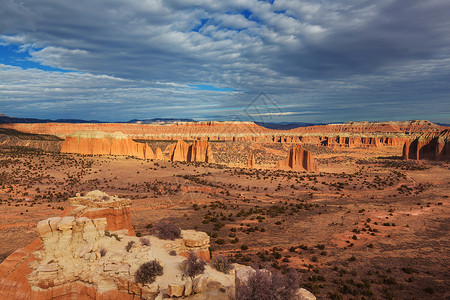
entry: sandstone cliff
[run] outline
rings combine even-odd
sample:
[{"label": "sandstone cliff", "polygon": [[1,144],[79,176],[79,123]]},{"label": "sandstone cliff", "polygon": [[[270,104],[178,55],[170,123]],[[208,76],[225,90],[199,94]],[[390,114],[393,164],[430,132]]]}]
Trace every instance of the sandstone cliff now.
[{"label": "sandstone cliff", "polygon": [[450,130],[448,129],[442,131],[438,133],[430,133],[424,134],[405,142],[403,149],[403,160],[413,159],[418,160],[422,159],[439,160],[450,160]]},{"label": "sandstone cliff", "polygon": [[134,142],[131,138],[120,132],[116,132],[112,134],[99,131],[78,131],[66,137],[66,138],[62,144],[61,153],[73,153],[95,155],[111,155],[134,156],[143,159],[153,159],[155,156],[152,150],[147,144]]},{"label": "sandstone cliff", "polygon": [[286,160],[278,161],[276,164],[276,168],[283,170],[303,171],[310,172],[318,172],[318,168],[316,163],[310,152],[304,149],[303,149],[301,145],[294,145],[289,151],[288,156]]},{"label": "sandstone cliff", "polygon": [[195,140],[192,145],[188,145],[187,143],[182,140],[178,140],[177,143],[171,145],[169,152],[169,159],[172,161],[198,162],[214,163],[215,161],[212,153],[211,146],[208,141],[203,141]]}]

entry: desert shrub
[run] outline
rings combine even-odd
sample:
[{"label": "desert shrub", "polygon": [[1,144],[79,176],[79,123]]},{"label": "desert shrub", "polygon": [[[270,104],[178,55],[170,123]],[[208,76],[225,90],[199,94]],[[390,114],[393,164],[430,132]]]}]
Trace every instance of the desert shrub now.
[{"label": "desert shrub", "polygon": [[106,255],[107,251],[105,248],[101,248],[103,249],[100,249],[100,253],[101,257],[104,257]]},{"label": "desert shrub", "polygon": [[226,274],[232,269],[232,265],[227,258],[221,255],[217,255],[211,262],[211,266],[217,270]]},{"label": "desert shrub", "polygon": [[114,237],[117,241],[121,241],[121,238],[117,235],[119,234],[108,232],[110,231],[105,231],[105,236],[110,237]]},{"label": "desert shrub", "polygon": [[155,281],[155,277],[157,276],[161,276],[163,273],[163,268],[158,261],[155,260],[144,263],[137,270],[135,278],[136,282],[143,284],[149,283],[153,283]]},{"label": "desert shrub", "polygon": [[205,269],[205,262],[201,260],[191,251],[189,254],[187,261],[187,266],[184,273],[185,276],[189,276],[192,279],[196,276],[203,273]]},{"label": "desert shrub", "polygon": [[158,238],[169,240],[174,240],[181,237],[181,231],[179,227],[174,224],[173,220],[160,220],[159,222],[155,224],[153,229],[155,234]]},{"label": "desert shrub", "polygon": [[251,300],[255,299],[262,300],[285,300],[296,299],[296,293],[299,287],[299,278],[298,273],[293,270],[286,275],[282,275],[281,273],[272,273],[267,271],[263,271],[258,269],[254,274],[250,275],[247,282],[238,286],[236,292],[237,300]]},{"label": "desert shrub", "polygon": [[169,253],[169,255],[174,256],[178,255],[176,254],[178,253],[174,250],[171,250]]},{"label": "desert shrub", "polygon": [[129,241],[126,247],[126,251],[129,252],[130,251],[132,247],[135,242],[133,241]]},{"label": "desert shrub", "polygon": [[151,246],[149,245],[151,244],[149,239],[145,237],[141,237],[140,240],[141,245],[147,246]]}]

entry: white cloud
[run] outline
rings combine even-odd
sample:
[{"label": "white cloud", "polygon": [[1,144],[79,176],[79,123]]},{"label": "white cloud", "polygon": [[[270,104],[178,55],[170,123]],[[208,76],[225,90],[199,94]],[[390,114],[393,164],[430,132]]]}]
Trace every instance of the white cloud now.
[{"label": "white cloud", "polygon": [[[75,113],[81,113],[83,108],[109,102],[112,110],[124,104],[130,112],[133,106],[149,108],[163,102],[174,109],[190,102],[207,103],[223,108],[244,106],[262,91],[276,96],[282,105],[311,104],[327,117],[332,106],[345,101],[347,109],[362,104],[369,108],[373,100],[382,97],[394,102],[399,113],[405,101],[413,108],[419,100],[433,96],[432,102],[442,101],[449,93],[445,78],[450,74],[448,62],[450,50],[449,20],[446,12],[450,7],[448,1],[432,0],[425,3],[415,0],[409,2],[407,15],[404,7],[394,1],[314,1],[278,0],[271,3],[254,0],[215,1],[211,0],[100,0],[94,1],[24,0],[20,1],[4,0],[0,12],[0,45],[16,44],[35,61],[47,66],[77,71],[66,73],[16,69],[2,65],[1,74],[0,104],[14,113],[14,104],[20,101],[39,110],[37,103],[45,102],[47,107],[62,105]],[[228,87],[241,92],[226,93],[193,91],[187,86],[202,84]],[[417,90],[418,85],[435,87]],[[196,32],[192,31],[203,23],[203,27]],[[371,112],[381,114],[381,110]]]}]

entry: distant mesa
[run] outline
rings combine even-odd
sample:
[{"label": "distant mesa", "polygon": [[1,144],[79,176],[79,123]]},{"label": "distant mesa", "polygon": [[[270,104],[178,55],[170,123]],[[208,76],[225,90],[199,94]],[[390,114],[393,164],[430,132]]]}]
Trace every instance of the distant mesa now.
[{"label": "distant mesa", "polygon": [[135,119],[131,120],[125,123],[147,124],[159,124],[163,125],[164,124],[169,124],[183,122],[197,122],[193,119],[183,119],[165,118],[155,118],[151,119],[142,119],[144,120]]},{"label": "distant mesa", "polygon": [[447,129],[440,132],[426,133],[421,135],[406,142],[403,147],[403,159],[406,160],[410,159],[419,160],[423,159],[434,160],[450,160],[450,129]]},{"label": "distant mesa", "polygon": [[66,137],[61,147],[61,153],[73,153],[93,155],[111,155],[134,156],[143,159],[154,159],[158,156],[160,160],[162,156],[161,149],[156,149],[158,155],[155,155],[150,146],[145,143],[139,143],[135,142],[126,135],[120,132],[109,133],[98,131],[78,131]]},{"label": "distant mesa", "polygon": [[308,150],[303,149],[301,145],[297,144],[292,147],[289,151],[287,159],[276,162],[276,168],[283,170],[301,171],[312,172],[318,172],[318,167],[313,157],[312,156],[311,152],[307,151]]},{"label": "distant mesa", "polygon": [[182,140],[178,140],[177,143],[171,145],[169,154],[169,158],[171,161],[194,162],[198,162],[215,163],[212,151],[211,146],[208,141],[195,140],[192,145],[188,145],[187,143]]}]

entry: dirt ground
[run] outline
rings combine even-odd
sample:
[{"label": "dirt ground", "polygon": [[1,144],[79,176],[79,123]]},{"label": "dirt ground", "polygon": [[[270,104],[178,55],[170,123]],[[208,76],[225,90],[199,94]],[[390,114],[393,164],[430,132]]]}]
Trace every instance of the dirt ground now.
[{"label": "dirt ground", "polygon": [[[313,292],[319,299],[450,299],[449,284],[449,226],[450,164],[446,162],[407,162],[400,160],[401,148],[359,149],[318,147],[305,145],[313,154],[319,165],[320,173],[303,173],[279,171],[273,169],[276,160],[284,158],[290,145],[282,144],[229,143],[225,142],[211,145],[218,164],[192,164],[142,160],[128,157],[90,156],[48,153],[26,148],[0,147],[0,260],[16,249],[24,246],[37,237],[35,226],[42,219],[63,214],[68,205],[67,199],[76,193],[99,189],[109,194],[132,199],[131,215],[136,231],[142,234],[151,233],[151,225],[163,218],[173,217],[181,228],[202,230],[210,234],[212,255],[225,254],[235,262],[284,271],[294,268],[301,272],[302,285]],[[262,169],[244,169],[250,150],[255,154],[256,162]],[[168,146],[160,142],[157,146]]]}]

